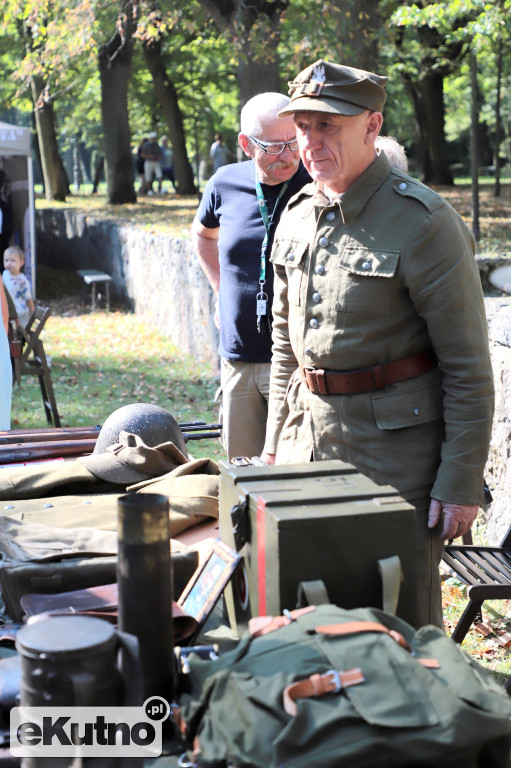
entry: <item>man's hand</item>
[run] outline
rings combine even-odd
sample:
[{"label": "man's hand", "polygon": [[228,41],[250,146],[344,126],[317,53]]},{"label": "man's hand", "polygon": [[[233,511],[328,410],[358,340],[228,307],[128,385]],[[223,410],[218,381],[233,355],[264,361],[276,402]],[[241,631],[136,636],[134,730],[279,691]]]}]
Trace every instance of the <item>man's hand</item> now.
[{"label": "man's hand", "polygon": [[269,465],[274,465],[275,463],[276,454],[262,453],[260,457],[262,461]]},{"label": "man's hand", "polygon": [[443,518],[442,530],[439,534],[440,538],[448,540],[460,537],[470,529],[477,515],[479,509],[479,505],[460,505],[453,503],[440,501],[432,498],[429,510],[428,527],[433,528],[438,525]]}]

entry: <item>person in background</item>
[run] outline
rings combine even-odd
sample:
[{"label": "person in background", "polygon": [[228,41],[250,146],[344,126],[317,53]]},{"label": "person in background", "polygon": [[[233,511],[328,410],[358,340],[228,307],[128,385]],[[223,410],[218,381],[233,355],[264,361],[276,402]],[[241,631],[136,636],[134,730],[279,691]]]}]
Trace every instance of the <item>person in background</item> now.
[{"label": "person in background", "polygon": [[143,137],[139,144],[137,149],[136,160],[136,172],[140,182],[139,193],[141,194],[145,194],[147,190],[145,179],[144,167],[145,161],[143,155],[143,151],[144,147],[148,140],[147,137]]},{"label": "person in background", "polygon": [[177,191],[173,169],[173,151],[168,142],[168,137],[165,135],[161,137],[162,165],[162,171],[163,179],[166,179],[170,181],[175,191]]},{"label": "person in background", "polygon": [[34,309],[34,305],[30,283],[22,270],[24,263],[24,251],[18,246],[11,246],[4,251],[3,259],[5,268],[2,276],[5,288],[9,292],[14,304],[20,324],[25,328]]},{"label": "person in background", "polygon": [[0,277],[0,299],[2,318],[2,324],[0,328],[0,430],[10,430],[11,407],[12,395],[12,381],[13,377],[8,338],[9,310],[2,280]]},{"label": "person in background", "polygon": [[262,450],[266,425],[271,347],[271,313],[273,274],[268,258],[277,222],[287,202],[310,178],[299,161],[292,119],[280,120],[276,113],[290,102],[287,96],[276,93],[261,93],[247,102],[241,112],[241,130],[238,137],[239,145],[249,161],[222,166],[208,182],[192,226],[192,236],[196,251],[204,271],[214,291],[219,297],[219,309],[222,405],[222,442],[230,460],[235,456],[258,456]]},{"label": "person in background", "polygon": [[154,195],[153,186],[153,180],[157,180],[159,193],[161,193],[162,187],[162,169],[161,164],[162,152],[157,140],[157,135],[154,131],[148,134],[148,141],[142,146],[142,155],[144,159],[144,176],[147,195]]},{"label": "person in background", "polygon": [[393,168],[402,173],[408,173],[408,159],[406,155],[405,149],[399,141],[392,136],[377,136],[374,145],[378,154],[383,150],[387,156],[387,159]]},{"label": "person in background", "polygon": [[404,148],[394,137],[386,136],[378,136],[375,141],[375,147],[378,153],[383,150],[392,167],[403,173],[408,173],[408,159]]},{"label": "person in background", "polygon": [[223,141],[223,137],[221,133],[215,134],[215,140],[211,146],[210,151],[210,157],[212,161],[213,169],[213,174],[221,167],[227,164],[233,158],[233,154],[231,152],[225,145]]},{"label": "person in background", "polygon": [[293,197],[279,222],[271,256],[274,267],[273,340],[268,423],[263,459],[269,464],[331,459],[345,460],[377,483],[391,485],[416,508],[416,539],[413,545],[418,571],[417,625],[443,625],[439,568],[444,540],[458,538],[470,529],[480,506],[486,504],[483,473],[488,454],[494,404],[494,389],[483,295],[472,236],[460,215],[438,194],[411,177],[393,169],[384,151],[378,154],[374,145],[382,125],[387,77],[321,60],[302,71],[290,85],[292,96],[289,106],[278,113],[285,119],[293,114],[301,158],[314,181]]}]

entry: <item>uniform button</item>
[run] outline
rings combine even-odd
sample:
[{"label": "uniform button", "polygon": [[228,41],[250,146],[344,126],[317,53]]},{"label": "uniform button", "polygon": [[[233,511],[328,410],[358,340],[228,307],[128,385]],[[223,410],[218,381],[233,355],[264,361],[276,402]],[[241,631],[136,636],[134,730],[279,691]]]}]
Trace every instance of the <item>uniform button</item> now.
[{"label": "uniform button", "polygon": [[306,349],[304,352],[305,355],[309,357],[313,357],[314,355],[314,351],[310,349]]},{"label": "uniform button", "polygon": [[324,237],[321,237],[318,242],[321,247],[325,247],[329,245],[329,241],[328,238]]},{"label": "uniform button", "polygon": [[334,220],[335,216],[335,212],[333,211],[328,211],[326,214],[326,219],[330,221]]},{"label": "uniform button", "polygon": [[314,271],[315,271],[316,274],[320,275],[324,274],[325,270],[325,269],[324,265],[320,264],[316,266]]},{"label": "uniform button", "polygon": [[309,326],[314,329],[317,329],[319,326],[319,322],[316,318],[312,318],[309,323]]},{"label": "uniform button", "polygon": [[293,253],[290,253],[287,258],[290,261],[294,261],[295,256],[294,255]]},{"label": "uniform button", "polygon": [[371,267],[371,263],[367,261],[366,261],[362,264],[362,268],[365,270],[369,270]]},{"label": "uniform button", "polygon": [[312,301],[315,303],[317,303],[321,301],[321,295],[318,293],[316,292],[312,294]]},{"label": "uniform button", "polygon": [[416,416],[420,415],[420,409],[417,407],[413,409],[413,414]]},{"label": "uniform button", "polygon": [[407,189],[407,183],[403,182],[401,182],[398,187],[401,191],[403,191]]}]

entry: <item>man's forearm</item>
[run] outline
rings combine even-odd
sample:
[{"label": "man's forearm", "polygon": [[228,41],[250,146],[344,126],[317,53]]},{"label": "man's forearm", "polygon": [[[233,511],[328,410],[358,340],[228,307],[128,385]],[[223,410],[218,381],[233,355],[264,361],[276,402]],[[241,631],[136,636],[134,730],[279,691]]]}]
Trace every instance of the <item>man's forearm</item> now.
[{"label": "man's forearm", "polygon": [[219,253],[217,240],[204,237],[194,231],[192,234],[195,249],[203,270],[207,278],[215,293],[218,294],[219,290],[220,278]]}]

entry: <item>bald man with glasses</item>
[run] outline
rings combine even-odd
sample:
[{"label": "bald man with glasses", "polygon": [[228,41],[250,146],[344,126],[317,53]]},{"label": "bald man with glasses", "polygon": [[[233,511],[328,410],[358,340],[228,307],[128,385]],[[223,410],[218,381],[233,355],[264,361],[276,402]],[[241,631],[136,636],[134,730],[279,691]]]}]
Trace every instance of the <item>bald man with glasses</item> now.
[{"label": "bald man with glasses", "polygon": [[250,99],[241,111],[238,143],[249,161],[222,166],[208,182],[192,226],[192,235],[196,251],[203,269],[218,298],[218,317],[220,334],[222,443],[230,460],[236,456],[259,456],[264,445],[269,389],[273,287],[273,272],[269,259],[276,226],[287,201],[311,180],[300,161],[293,119],[280,120],[276,114],[289,104],[289,97],[276,93],[262,93]]}]

